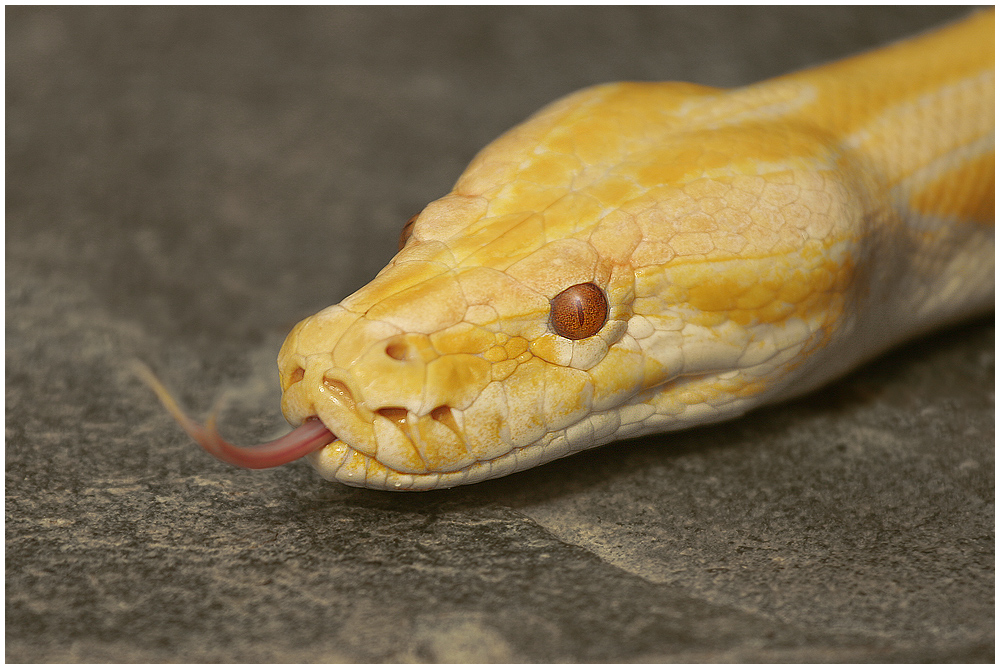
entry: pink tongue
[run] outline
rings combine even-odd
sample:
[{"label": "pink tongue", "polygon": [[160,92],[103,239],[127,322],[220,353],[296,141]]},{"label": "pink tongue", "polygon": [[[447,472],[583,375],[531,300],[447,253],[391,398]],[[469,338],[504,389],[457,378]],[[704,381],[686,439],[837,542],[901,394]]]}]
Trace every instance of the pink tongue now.
[{"label": "pink tongue", "polygon": [[294,461],[322,447],[336,439],[335,435],[331,432],[316,418],[310,418],[286,435],[268,443],[251,446],[239,446],[224,440],[215,429],[214,420],[210,420],[205,427],[191,421],[183,421],[182,425],[191,437],[206,451],[222,461],[245,468],[256,469],[276,467]]},{"label": "pink tongue", "polygon": [[157,395],[163,404],[187,433],[208,452],[220,460],[241,467],[255,469],[271,468],[291,462],[319,449],[335,440],[336,436],[326,428],[318,418],[312,417],[283,437],[267,443],[248,447],[235,445],[223,439],[216,430],[214,416],[203,426],[189,418],[152,371],[142,363],[136,362],[132,365],[135,372]]}]

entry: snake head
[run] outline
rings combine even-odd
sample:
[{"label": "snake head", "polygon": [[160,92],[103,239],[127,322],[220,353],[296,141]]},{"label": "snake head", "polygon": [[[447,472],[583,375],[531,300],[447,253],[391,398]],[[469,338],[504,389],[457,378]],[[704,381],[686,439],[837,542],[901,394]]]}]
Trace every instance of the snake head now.
[{"label": "snake head", "polygon": [[[691,85],[616,84],[589,89],[556,103],[495,141],[477,156],[449,195],[431,204],[405,227],[401,252],[372,282],[341,302],[299,323],[279,353],[283,413],[295,425],[317,416],[338,439],[307,457],[325,478],[367,487],[416,490],[452,486],[500,476],[615,439],[727,419],[783,392],[792,378],[808,373],[810,354],[831,338],[831,325],[844,310],[853,273],[853,241],[865,211],[841,178],[841,159],[816,132],[766,122],[783,105],[797,104],[780,91],[766,100],[750,89],[742,101]],[[722,119],[759,116],[752,131]]]},{"label": "snake head", "polygon": [[[643,383],[639,349],[618,346],[627,331],[633,279],[630,271],[619,277],[590,245],[579,240],[563,240],[511,249],[512,238],[535,239],[536,215],[496,219],[479,216],[480,239],[492,236],[500,250],[481,243],[464,245],[425,238],[419,222],[416,237],[373,282],[342,302],[303,321],[292,331],[279,354],[284,414],[296,424],[316,415],[339,439],[308,457],[323,476],[349,484],[396,489],[427,489],[470,483],[520,470],[593,444],[593,411],[616,403],[615,396],[633,394]],[[467,213],[483,207],[479,199],[457,196],[432,204],[421,217]]]}]

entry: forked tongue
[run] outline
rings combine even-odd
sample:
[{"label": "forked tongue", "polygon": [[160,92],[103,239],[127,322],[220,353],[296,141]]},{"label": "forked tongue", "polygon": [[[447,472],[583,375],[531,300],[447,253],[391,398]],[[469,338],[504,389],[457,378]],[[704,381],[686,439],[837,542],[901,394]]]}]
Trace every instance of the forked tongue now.
[{"label": "forked tongue", "polygon": [[136,363],[136,373],[155,392],[162,403],[188,435],[206,451],[221,461],[241,467],[252,469],[261,469],[275,467],[294,461],[322,447],[336,439],[335,435],[326,428],[318,418],[310,418],[289,433],[273,441],[253,446],[239,446],[224,440],[216,430],[214,413],[203,426],[187,416],[156,376],[144,364]]}]

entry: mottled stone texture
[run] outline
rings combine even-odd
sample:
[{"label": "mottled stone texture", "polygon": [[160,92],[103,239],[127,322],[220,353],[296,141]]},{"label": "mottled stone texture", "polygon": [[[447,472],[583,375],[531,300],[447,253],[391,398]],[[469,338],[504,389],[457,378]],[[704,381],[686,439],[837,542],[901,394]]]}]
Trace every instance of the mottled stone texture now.
[{"label": "mottled stone texture", "polygon": [[699,9],[125,9],[15,8],[7,10],[6,495],[6,660],[18,662],[399,661],[993,661],[994,640],[994,326],[990,317],[911,343],[807,398],[722,425],[612,445],[505,479],[451,491],[404,495],[350,489],[322,481],[304,463],[262,473],[236,470],[210,459],[188,442],[127,368],[131,358],[149,362],[192,408],[206,412],[224,392],[230,393],[225,433],[247,443],[282,431],[273,359],[290,325],[363,284],[394,254],[399,229],[411,214],[445,192],[479,147],[545,103],[582,86],[608,80],[684,79],[712,85],[738,85],[901,37],[963,12],[943,8]]}]

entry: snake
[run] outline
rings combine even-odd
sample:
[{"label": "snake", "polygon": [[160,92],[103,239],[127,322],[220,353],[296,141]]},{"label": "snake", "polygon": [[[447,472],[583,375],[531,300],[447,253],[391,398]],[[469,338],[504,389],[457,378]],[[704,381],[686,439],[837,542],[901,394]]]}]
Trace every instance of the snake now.
[{"label": "snake", "polygon": [[305,457],[326,480],[375,489],[416,491],[451,487],[499,477],[609,442],[723,421],[812,390],[906,339],[994,308],[994,11],[988,10],[879,49],[739,88],[721,89],[683,82],[622,82],[592,86],[554,102],[480,150],[450,192],[405,223],[396,256],[368,285],[294,326],[278,353],[282,413],[295,429],[267,445],[237,446],[220,437],[213,418],[203,425],[188,418],[155,377],[146,377],[184,429],[213,456],[241,467],[265,469]]}]

